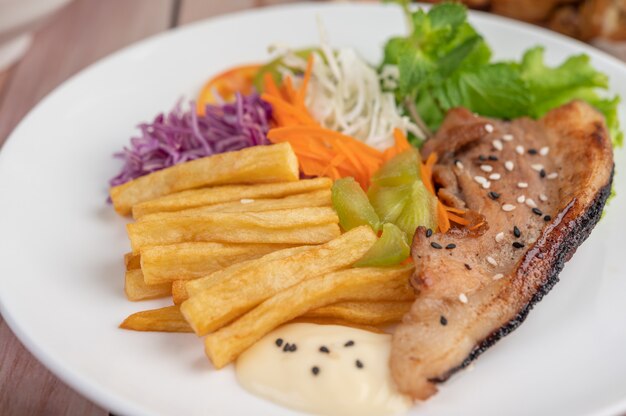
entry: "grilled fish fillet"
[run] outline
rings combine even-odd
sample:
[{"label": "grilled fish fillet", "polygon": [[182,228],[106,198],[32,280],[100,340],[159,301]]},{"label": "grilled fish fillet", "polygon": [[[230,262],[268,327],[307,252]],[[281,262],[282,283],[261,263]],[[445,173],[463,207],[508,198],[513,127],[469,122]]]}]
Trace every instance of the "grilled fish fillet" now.
[{"label": "grilled fish fillet", "polygon": [[444,381],[457,370],[466,366],[501,338],[519,326],[532,308],[557,282],[559,273],[578,247],[588,236],[600,217],[611,188],[613,172],[613,157],[611,143],[602,115],[585,103],[576,101],[551,111],[539,121],[524,118],[506,122],[479,117],[464,109],[455,109],[450,112],[436,136],[426,143],[423,150],[425,156],[434,151],[440,160],[434,171],[438,194],[449,205],[472,212],[485,222],[472,230],[453,228],[445,234],[434,234],[428,238],[424,228],[417,229],[412,248],[412,256],[417,268],[410,281],[419,296],[393,335],[390,364],[393,377],[400,391],[417,399],[426,399],[436,392],[436,383]]}]

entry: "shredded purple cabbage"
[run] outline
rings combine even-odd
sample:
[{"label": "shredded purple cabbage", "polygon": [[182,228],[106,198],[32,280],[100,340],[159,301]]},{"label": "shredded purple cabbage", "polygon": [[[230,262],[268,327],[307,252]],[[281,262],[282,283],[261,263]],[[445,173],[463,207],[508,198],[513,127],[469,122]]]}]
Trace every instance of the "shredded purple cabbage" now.
[{"label": "shredded purple cabbage", "polygon": [[170,166],[203,157],[253,146],[270,144],[267,138],[271,116],[271,106],[260,98],[257,93],[246,96],[237,94],[235,102],[221,105],[207,105],[204,117],[197,115],[194,102],[190,103],[190,110],[183,110],[179,102],[169,114],[159,114],[152,123],[143,123],[138,126],[142,135],[138,137],[132,137],[130,147],[125,147],[122,152],[116,153],[114,157],[124,160],[124,165],[120,173],[109,181],[111,186],[116,186],[136,178]]}]

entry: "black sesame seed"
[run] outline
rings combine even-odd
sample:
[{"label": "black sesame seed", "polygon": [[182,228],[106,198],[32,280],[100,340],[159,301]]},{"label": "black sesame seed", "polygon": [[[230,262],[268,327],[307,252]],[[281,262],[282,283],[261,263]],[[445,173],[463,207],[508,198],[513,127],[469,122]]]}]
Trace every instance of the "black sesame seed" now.
[{"label": "black sesame seed", "polygon": [[290,350],[290,352],[295,352],[297,350],[297,346],[296,344],[292,344]]},{"label": "black sesame seed", "polygon": [[430,238],[431,237],[433,233],[432,229],[427,229],[425,234],[427,238]]},{"label": "black sesame seed", "polygon": [[451,243],[447,245],[446,246],[445,248],[449,250],[456,248],[456,244]]},{"label": "black sesame seed", "polygon": [[319,349],[320,352],[323,353],[330,353],[330,350],[325,346],[321,346]]},{"label": "black sesame seed", "polygon": [[471,266],[469,264],[465,263],[464,265],[467,270],[472,270]]},{"label": "black sesame seed", "polygon": [[446,326],[448,322],[448,321],[446,317],[442,315],[440,318],[440,323],[442,326]]},{"label": "black sesame seed", "polygon": [[500,194],[496,192],[492,191],[491,190],[488,194],[488,195],[491,199],[496,200],[500,197]]},{"label": "black sesame seed", "polygon": [[543,219],[545,220],[543,221],[549,221],[551,220],[551,216],[549,215],[545,215]]},{"label": "black sesame seed", "polygon": [[524,246],[524,244],[516,241],[512,243],[512,246],[515,248],[523,248]]},{"label": "black sesame seed", "polygon": [[493,155],[491,155],[487,158],[491,161],[497,161],[499,160],[497,156]]},{"label": "black sesame seed", "polygon": [[317,376],[318,375],[320,371],[319,367],[315,366],[314,365],[311,369],[311,370],[313,374],[313,375]]},{"label": "black sesame seed", "polygon": [[536,208],[532,208],[532,212],[535,214],[540,216],[543,215],[542,211],[539,209],[535,207]]},{"label": "black sesame seed", "polygon": [[521,232],[517,226],[514,226],[513,231],[514,236],[517,238],[519,238],[521,236]]},{"label": "black sesame seed", "polygon": [[360,369],[362,369],[364,367],[363,363],[359,360],[357,359],[355,362],[356,367]]},{"label": "black sesame seed", "polygon": [[487,159],[487,157],[483,155],[480,155],[479,158],[480,161],[486,161]]},{"label": "black sesame seed", "polygon": [[283,352],[289,352],[291,347],[291,344],[287,343],[286,342],[283,348]]},{"label": "black sesame seed", "polygon": [[539,174],[541,178],[545,178],[546,177],[546,173],[545,169],[541,169],[539,173]]},{"label": "black sesame seed", "polygon": [[351,340],[347,341],[344,345],[344,347],[350,347],[355,345],[355,342]]},{"label": "black sesame seed", "polygon": [[533,148],[529,148],[531,149],[528,149],[528,154],[533,155],[535,155],[539,152],[535,149]]},{"label": "black sesame seed", "polygon": [[283,339],[282,338],[278,338],[275,340],[275,344],[279,347],[281,347],[283,343]]},{"label": "black sesame seed", "polygon": [[431,247],[435,248],[436,249],[442,249],[442,246],[439,244],[435,242],[431,242]]}]

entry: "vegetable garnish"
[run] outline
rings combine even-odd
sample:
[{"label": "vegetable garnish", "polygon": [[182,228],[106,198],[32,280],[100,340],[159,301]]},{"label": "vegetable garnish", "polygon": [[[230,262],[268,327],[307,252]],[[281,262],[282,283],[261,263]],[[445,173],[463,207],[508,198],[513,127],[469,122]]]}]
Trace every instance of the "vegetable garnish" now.
[{"label": "vegetable garnish", "polygon": [[588,55],[572,56],[556,68],[545,66],[542,47],[536,47],[526,51],[520,62],[492,62],[491,51],[484,38],[467,22],[467,9],[460,4],[446,3],[433,6],[428,12],[421,9],[411,12],[406,0],[395,0],[402,5],[409,24],[409,35],[391,38],[385,46],[382,71],[398,73],[397,85],[393,89],[397,100],[414,119],[417,125],[425,125],[430,131],[436,131],[448,110],[454,107],[463,106],[479,114],[496,118],[511,119],[522,116],[541,117],[550,110],[575,99],[585,100],[604,114],[614,145],[621,146],[623,137],[617,116],[618,97],[604,98],[597,92],[608,88],[607,76],[591,67]]},{"label": "vegetable garnish", "polygon": [[125,161],[120,173],[110,181],[110,186],[116,186],[152,172],[177,164],[203,157],[253,146],[269,144],[267,137],[272,108],[256,94],[245,96],[237,93],[234,103],[219,105],[206,105],[204,115],[198,115],[193,104],[185,111],[179,103],[169,114],[160,114],[151,122],[138,125],[142,135],[131,138],[131,145],[114,156]]},{"label": "vegetable garnish", "polygon": [[197,99],[197,111],[199,115],[204,115],[206,105],[211,104],[221,104],[234,101],[237,93],[248,95],[254,91],[254,78],[262,65],[255,64],[253,65],[244,65],[235,67],[223,72],[212,78],[204,85]]},{"label": "vegetable garnish", "polygon": [[278,126],[270,130],[267,137],[271,142],[276,143],[285,141],[291,144],[299,160],[301,169],[305,175],[316,176],[325,176],[335,179],[352,176],[365,190],[369,185],[369,180],[385,161],[411,147],[403,133],[397,129],[393,133],[394,145],[382,152],[352,137],[321,126],[309,113],[305,104],[306,93],[313,67],[314,55],[309,55],[307,66],[300,87],[296,90],[289,74],[283,78],[283,85],[279,88],[270,74],[265,74],[265,93],[261,97],[273,106],[273,119]]}]

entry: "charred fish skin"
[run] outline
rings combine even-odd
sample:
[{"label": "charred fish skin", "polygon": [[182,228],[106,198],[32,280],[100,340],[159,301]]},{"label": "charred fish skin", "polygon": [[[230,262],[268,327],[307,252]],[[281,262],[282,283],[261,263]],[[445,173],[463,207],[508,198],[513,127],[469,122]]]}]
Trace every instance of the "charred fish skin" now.
[{"label": "charred fish skin", "polygon": [[[441,170],[439,191],[445,190],[454,207],[483,217],[487,224],[480,232],[472,233],[458,229],[426,239],[423,230],[416,231],[411,253],[417,267],[410,281],[417,293],[416,301],[394,333],[390,363],[392,374],[400,391],[422,401],[437,393],[437,384],[467,365],[522,323],[532,308],[556,283],[564,265],[588,236],[599,219],[611,189],[614,168],[612,148],[603,117],[586,103],[574,101],[550,112],[538,121],[526,118],[504,121],[487,119],[460,109],[449,112],[439,132],[423,148],[424,155],[434,151],[441,156],[439,163]],[[498,174],[490,186],[483,187],[483,165],[489,163]],[[428,248],[431,240],[443,245],[455,242],[454,254]],[[445,317],[446,325],[440,324],[441,316]],[[457,179],[448,178],[451,171]]]},{"label": "charred fish skin", "polygon": [[535,257],[546,262],[549,270],[545,281],[540,287],[525,308],[522,309],[516,317],[503,326],[496,330],[481,342],[475,348],[459,366],[455,367],[440,377],[430,379],[431,382],[440,383],[447,381],[454,373],[467,367],[483,353],[493,346],[500,340],[511,333],[523,323],[534,306],[543,299],[558,282],[560,273],[580,245],[587,239],[602,216],[603,211],[611,192],[614,174],[614,167],[613,167],[609,183],[600,190],[593,202],[583,213],[566,224],[566,219],[569,209],[555,228],[562,228],[553,232],[561,234],[554,237],[561,240],[553,254],[544,254],[539,245],[527,253],[527,257]]}]

